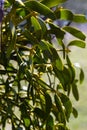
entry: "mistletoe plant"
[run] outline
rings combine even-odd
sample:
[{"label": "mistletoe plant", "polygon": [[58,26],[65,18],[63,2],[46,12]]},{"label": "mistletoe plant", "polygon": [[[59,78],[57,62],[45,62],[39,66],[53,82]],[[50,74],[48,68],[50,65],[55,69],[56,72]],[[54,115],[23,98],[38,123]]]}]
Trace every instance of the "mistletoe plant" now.
[{"label": "mistletoe plant", "polygon": [[[67,0],[25,0],[24,2],[20,0],[6,0],[4,6],[4,17],[2,23],[2,36],[0,58],[0,123],[3,130],[6,129],[6,124],[10,123],[12,130],[23,130],[21,129],[28,130],[68,130],[67,123],[69,119],[72,112],[75,117],[77,117],[77,112],[72,103],[70,99],[70,93],[72,93],[76,100],[79,100],[78,86],[78,82],[82,83],[84,77],[84,73],[80,67],[79,75],[78,77],[76,73],[76,69],[74,65],[70,59],[69,54],[71,51],[71,46],[75,46],[85,48],[85,40],[86,36],[79,30],[73,27],[67,25],[60,27],[58,23],[63,21],[78,22],[78,23],[87,22],[85,15],[75,14],[68,10],[61,7],[59,5]],[[66,32],[67,32],[76,37],[76,39],[65,44],[64,39]]]}]

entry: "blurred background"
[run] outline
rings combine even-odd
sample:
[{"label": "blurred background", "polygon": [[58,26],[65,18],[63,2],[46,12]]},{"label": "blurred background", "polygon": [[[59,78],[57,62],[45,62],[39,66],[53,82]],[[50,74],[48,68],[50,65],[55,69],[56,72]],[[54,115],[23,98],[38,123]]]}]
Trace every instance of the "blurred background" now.
[{"label": "blurred background", "polygon": [[[84,84],[77,86],[79,87],[79,91],[80,99],[78,102],[74,100],[76,99],[72,98],[70,99],[72,100],[74,105],[78,111],[78,118],[75,119],[72,114],[70,120],[69,124],[68,124],[71,130],[86,130],[87,128],[87,101],[86,103],[87,99],[87,47],[84,49],[83,49],[72,47],[72,52],[70,54],[71,59],[73,63],[80,63],[80,64],[84,71],[85,75],[85,79],[83,83]],[[75,13],[81,13],[87,15],[87,0],[68,0],[67,2],[63,4],[64,7],[70,9]],[[78,28],[84,32],[86,36],[87,37],[87,23],[81,24],[71,23],[70,27],[71,26],[75,26],[74,27]],[[67,35],[65,37],[65,42],[71,41],[74,37],[73,37],[67,33]],[[87,42],[87,38],[86,39],[86,44]]]}]

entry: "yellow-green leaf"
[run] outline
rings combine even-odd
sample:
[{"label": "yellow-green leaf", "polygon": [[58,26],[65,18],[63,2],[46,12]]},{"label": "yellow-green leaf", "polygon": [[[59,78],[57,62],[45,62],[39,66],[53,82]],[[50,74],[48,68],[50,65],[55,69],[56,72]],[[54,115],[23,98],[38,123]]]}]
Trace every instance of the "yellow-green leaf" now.
[{"label": "yellow-green leaf", "polygon": [[36,19],[33,15],[31,18],[31,21],[35,31],[41,30],[41,27],[37,19],[37,17]]},{"label": "yellow-green leaf", "polygon": [[83,48],[85,48],[86,44],[84,41],[80,40],[75,40],[71,41],[68,45],[69,46],[75,46]]},{"label": "yellow-green leaf", "polygon": [[48,7],[52,7],[64,2],[68,0],[43,0],[42,3],[46,5]]},{"label": "yellow-green leaf", "polygon": [[64,26],[66,27],[63,27],[63,31],[64,30],[76,37],[82,40],[85,40],[86,38],[85,34],[76,28],[68,26]]},{"label": "yellow-green leaf", "polygon": [[87,21],[86,17],[84,16],[86,15],[78,14],[74,14],[73,19],[74,22],[81,23],[86,23]]},{"label": "yellow-green leaf", "polygon": [[73,18],[73,13],[69,10],[61,8],[58,8],[55,12],[56,17],[62,20],[71,20],[72,22]]}]

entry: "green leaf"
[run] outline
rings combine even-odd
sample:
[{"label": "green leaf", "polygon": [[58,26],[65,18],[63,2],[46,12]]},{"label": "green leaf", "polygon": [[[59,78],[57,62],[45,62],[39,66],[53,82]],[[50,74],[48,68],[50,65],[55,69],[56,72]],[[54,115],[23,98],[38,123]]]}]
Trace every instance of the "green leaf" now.
[{"label": "green leaf", "polygon": [[73,18],[73,13],[69,10],[61,8],[57,8],[59,9],[56,9],[55,14],[58,19],[65,20],[71,20],[72,22]]},{"label": "green leaf", "polygon": [[62,20],[69,20],[80,23],[84,23],[87,22],[87,20],[85,16],[86,15],[78,14],[73,14],[70,10],[61,8],[57,8],[55,12],[56,17]]},{"label": "green leaf", "polygon": [[75,46],[83,48],[85,48],[86,44],[84,41],[80,40],[75,40],[71,41],[68,45],[69,46]]},{"label": "green leaf", "polygon": [[52,7],[64,2],[68,0],[43,0],[42,3],[46,5],[48,7]]},{"label": "green leaf", "polygon": [[78,116],[78,113],[76,109],[73,107],[73,111],[72,112],[75,118],[79,117]]},{"label": "green leaf", "polygon": [[48,50],[50,54],[51,53],[52,55],[51,48],[53,48],[51,44],[47,41],[43,40],[41,40],[41,42],[37,45],[41,48],[40,49],[44,51],[44,50]]},{"label": "green leaf", "polygon": [[39,17],[37,17],[37,18],[42,30],[42,37],[46,37],[47,31],[46,22],[45,24],[44,20]]},{"label": "green leaf", "polygon": [[66,125],[65,125],[62,123],[58,123],[57,126],[58,126],[58,130],[71,130],[67,128]]},{"label": "green leaf", "polygon": [[55,67],[53,67],[53,72],[54,70],[55,75],[59,80],[62,85],[66,84],[65,83],[64,79],[62,75],[62,71],[60,71]]},{"label": "green leaf", "polygon": [[19,20],[21,23],[23,19],[26,15],[26,10],[25,12],[24,8],[21,8],[16,10],[17,15],[21,16],[22,17],[21,22],[19,19],[18,22],[19,24]]},{"label": "green leaf", "polygon": [[55,16],[53,11],[43,4],[37,1],[33,0],[34,1],[27,1],[24,3],[26,7],[30,9],[31,10],[35,11],[48,17],[52,19],[55,19]]},{"label": "green leaf", "polygon": [[38,40],[29,30],[25,29],[23,33],[25,37],[29,40],[30,43],[34,44],[38,44],[39,43]]},{"label": "green leaf", "polygon": [[72,63],[68,55],[67,54],[66,59],[68,66],[72,66]]},{"label": "green leaf", "polygon": [[60,97],[64,107],[65,107],[65,112],[67,120],[68,121],[69,121],[70,115],[72,111],[72,104],[68,96],[67,96],[62,93],[61,92],[61,96]]},{"label": "green leaf", "polygon": [[51,29],[50,28],[49,33],[54,34],[55,34],[57,38],[63,39],[65,34],[65,32],[56,25],[50,22],[49,21],[49,25]]},{"label": "green leaf", "polygon": [[63,77],[65,81],[65,85],[66,85],[71,83],[72,77],[71,77],[69,69],[66,67],[65,66],[62,72],[62,79]]},{"label": "green leaf", "polygon": [[51,51],[52,52],[51,59],[53,67],[55,67],[59,70],[62,71],[64,67],[61,59],[57,52],[58,51],[54,48],[52,48]]},{"label": "green leaf", "polygon": [[25,127],[29,127],[30,123],[30,119],[28,118],[23,118],[25,126]]},{"label": "green leaf", "polygon": [[13,23],[11,22],[10,21],[10,26],[12,38],[10,39],[11,41],[8,46],[7,51],[7,57],[9,58],[11,54],[12,50],[16,49],[14,48],[16,43],[16,29]]},{"label": "green leaf", "polygon": [[75,68],[72,66],[74,65],[70,66],[69,65],[68,71],[69,69],[70,75],[71,79],[70,77],[71,85],[75,79]]},{"label": "green leaf", "polygon": [[54,71],[56,75],[63,87],[66,92],[68,88],[67,89],[67,85],[70,85],[72,80],[72,74],[71,76],[70,72],[68,68],[64,67],[62,71],[60,71],[56,68],[54,66]]},{"label": "green leaf", "polygon": [[86,16],[81,14],[74,14],[73,19],[74,22],[81,23],[86,23],[87,21]]},{"label": "green leaf", "polygon": [[41,27],[37,18],[33,16],[31,18],[31,22],[34,29],[33,33],[36,37],[39,41],[41,39],[42,31]]},{"label": "green leaf", "polygon": [[71,80],[71,84],[74,80],[75,78],[75,70],[74,66],[70,60],[69,56],[67,55],[66,59],[67,61],[68,69],[70,73]]},{"label": "green leaf", "polygon": [[55,99],[55,103],[59,113],[58,112],[59,116],[59,119],[60,117],[59,121],[64,123],[65,125],[66,123],[65,110],[63,109],[63,105],[61,100],[59,96],[55,94],[54,99]]},{"label": "green leaf", "polygon": [[78,102],[79,98],[79,95],[77,86],[75,82],[72,84],[72,92],[74,97]]},{"label": "green leaf", "polygon": [[11,4],[13,4],[14,0],[9,0],[7,1]]},{"label": "green leaf", "polygon": [[47,116],[50,112],[52,107],[52,101],[51,96],[47,93],[45,94],[46,106],[46,110]]},{"label": "green leaf", "polygon": [[51,58],[50,59],[52,63],[53,67],[56,66],[58,70],[63,70],[63,64],[60,57],[59,56],[56,50],[48,41],[42,40],[38,46],[41,48],[39,49],[43,49],[41,50],[45,51],[45,49],[48,54],[47,56],[49,57],[47,58]]},{"label": "green leaf", "polygon": [[41,27],[37,19],[37,17],[36,19],[33,15],[31,18],[31,22],[33,26],[35,31],[41,30]]},{"label": "green leaf", "polygon": [[34,113],[40,118],[44,120],[46,116],[46,115],[44,111],[37,107],[34,109]]},{"label": "green leaf", "polygon": [[79,30],[73,27],[68,26],[64,26],[63,29],[64,30],[76,37],[82,40],[85,40],[86,38],[86,36]]},{"label": "green leaf", "polygon": [[80,76],[79,77],[80,83],[82,83],[84,79],[84,73],[82,69],[80,69]]},{"label": "green leaf", "polygon": [[47,120],[46,123],[46,130],[54,130],[54,120],[52,116],[50,115]]},{"label": "green leaf", "polygon": [[55,95],[54,97],[55,99],[55,103],[59,112],[63,112],[63,108],[62,107],[63,105],[59,96]]}]

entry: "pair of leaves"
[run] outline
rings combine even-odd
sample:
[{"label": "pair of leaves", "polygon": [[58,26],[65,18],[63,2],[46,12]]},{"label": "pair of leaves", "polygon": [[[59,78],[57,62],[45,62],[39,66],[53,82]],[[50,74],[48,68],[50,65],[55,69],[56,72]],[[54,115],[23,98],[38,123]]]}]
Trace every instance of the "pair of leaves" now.
[{"label": "pair of leaves", "polygon": [[39,40],[44,37],[47,32],[47,28],[45,23],[40,17],[36,17],[32,16],[31,19],[32,26],[34,27],[34,33],[33,31],[34,34],[37,38]]},{"label": "pair of leaves", "polygon": [[64,38],[65,32],[56,25],[50,22],[48,22],[48,23],[50,27],[49,33],[52,34],[53,34],[58,38],[63,39]]},{"label": "pair of leaves", "polygon": [[[79,38],[80,40],[74,40],[69,43],[68,46],[77,46],[82,48],[85,48],[86,45],[84,41],[86,38],[85,34],[81,32],[81,31],[73,27],[70,27],[70,26],[65,26],[63,27],[63,30],[60,29],[59,27],[50,22],[49,22],[50,27],[51,27],[50,32],[51,34],[55,34],[57,38],[60,38],[63,39],[64,38],[65,32],[64,31],[66,31],[76,37],[76,38]],[[65,30],[63,31],[63,30]]]},{"label": "pair of leaves", "polygon": [[[44,120],[48,120],[47,119],[49,116],[51,111],[52,105],[52,101],[51,96],[47,93],[45,93],[44,98],[45,98],[45,102],[44,107],[46,109],[41,110],[43,109],[36,107],[34,110],[34,111],[37,115],[38,117]],[[42,103],[43,103],[43,102],[42,101]]]},{"label": "pair of leaves", "polygon": [[83,48],[85,48],[86,44],[84,41],[85,41],[86,37],[84,33],[83,33],[79,30],[73,27],[68,26],[64,26],[66,27],[63,27],[63,31],[64,30],[77,38],[81,39],[79,40],[75,40],[71,41],[68,45],[68,47],[71,46],[75,46]]},{"label": "pair of leaves", "polygon": [[72,83],[72,78],[73,78],[71,73],[69,69],[66,67],[64,67],[62,71],[58,70],[55,66],[53,69],[57,78],[58,78],[63,87],[66,92],[68,88],[66,87]]},{"label": "pair of leaves", "polygon": [[57,8],[55,11],[55,14],[58,19],[71,21],[79,23],[86,23],[87,21],[86,17],[85,16],[85,15],[78,14],[74,14],[69,10],[61,8]]},{"label": "pair of leaves", "polygon": [[72,108],[72,104],[68,96],[67,96],[62,93],[61,92],[60,97],[62,102],[64,107],[65,107],[65,113],[67,120],[68,121],[69,121],[70,115],[71,114],[73,109]]},{"label": "pair of leaves", "polygon": [[[54,120],[52,116],[50,115],[49,115],[46,121],[46,130],[50,130],[48,129],[53,130],[54,130]],[[46,113],[44,113],[44,111],[39,108],[35,108],[34,111],[36,115],[40,118],[44,120],[45,118],[46,120]]]},{"label": "pair of leaves", "polygon": [[59,122],[66,124],[66,119],[65,112],[63,108],[63,105],[59,96],[55,94],[54,99],[55,99],[55,103],[58,110],[58,111],[59,119],[58,117]]},{"label": "pair of leaves", "polygon": [[55,66],[59,69],[57,70],[63,70],[63,64],[56,50],[48,41],[42,40],[39,45],[38,45],[41,50],[46,52],[47,55],[46,55],[51,61],[53,66]]}]

